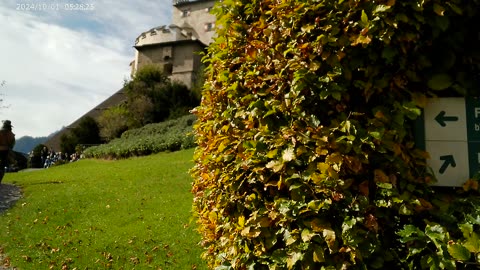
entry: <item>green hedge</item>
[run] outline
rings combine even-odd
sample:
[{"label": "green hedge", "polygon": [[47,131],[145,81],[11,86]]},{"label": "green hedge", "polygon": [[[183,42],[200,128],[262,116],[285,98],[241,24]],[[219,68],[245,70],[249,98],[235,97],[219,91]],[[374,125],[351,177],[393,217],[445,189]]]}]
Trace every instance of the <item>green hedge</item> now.
[{"label": "green hedge", "polygon": [[415,147],[412,122],[419,116],[429,97],[480,95],[480,44],[478,29],[480,1],[440,0],[427,1],[313,0],[262,1],[224,0],[216,6],[218,36],[204,59],[208,64],[202,103],[197,109],[195,166],[192,171],[193,178],[194,207],[205,250],[204,257],[213,269],[458,269],[478,267],[480,261],[478,179],[465,179],[463,194],[431,187],[434,176],[426,165],[427,153]]},{"label": "green hedge", "polygon": [[192,126],[196,119],[195,115],[189,115],[176,119],[167,121],[160,123],[147,125],[141,128],[126,131],[122,134],[121,138],[115,139],[107,144],[87,148],[84,152],[84,156],[88,158],[125,158],[133,156],[141,156],[166,151],[174,151],[182,149],[193,148],[195,144],[192,132]]}]

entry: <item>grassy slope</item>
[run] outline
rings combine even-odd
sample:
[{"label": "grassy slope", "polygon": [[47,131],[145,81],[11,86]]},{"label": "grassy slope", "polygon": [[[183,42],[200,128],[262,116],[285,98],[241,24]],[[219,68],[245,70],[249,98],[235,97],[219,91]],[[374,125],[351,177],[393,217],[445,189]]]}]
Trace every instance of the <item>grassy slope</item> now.
[{"label": "grassy slope", "polygon": [[12,209],[0,216],[0,245],[11,259],[12,265],[25,269],[63,269],[102,269],[107,268],[120,269],[206,269],[200,258],[201,249],[197,245],[200,239],[193,229],[194,225],[190,214],[192,197],[190,193],[191,179],[187,172],[192,165],[191,158],[194,150],[187,150],[171,153],[163,153],[145,157],[117,161],[87,160],[39,171],[8,174],[3,181],[17,184],[24,189],[24,197]]}]

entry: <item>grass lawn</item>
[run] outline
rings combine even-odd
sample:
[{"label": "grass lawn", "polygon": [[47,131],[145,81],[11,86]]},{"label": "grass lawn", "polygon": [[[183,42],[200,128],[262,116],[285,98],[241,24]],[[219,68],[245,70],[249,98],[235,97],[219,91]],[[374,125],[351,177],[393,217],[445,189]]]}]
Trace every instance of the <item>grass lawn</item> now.
[{"label": "grass lawn", "polygon": [[85,160],[44,170],[6,174],[3,182],[16,184],[23,189],[24,196],[13,208],[0,215],[0,246],[9,258],[12,266],[22,269],[198,269],[206,269],[205,263],[200,259],[201,249],[197,244],[201,239],[194,229],[195,224],[191,214],[192,196],[190,190],[192,181],[187,171],[193,166],[192,158],[193,149],[184,151],[157,154],[145,157],[114,161],[98,160]]}]

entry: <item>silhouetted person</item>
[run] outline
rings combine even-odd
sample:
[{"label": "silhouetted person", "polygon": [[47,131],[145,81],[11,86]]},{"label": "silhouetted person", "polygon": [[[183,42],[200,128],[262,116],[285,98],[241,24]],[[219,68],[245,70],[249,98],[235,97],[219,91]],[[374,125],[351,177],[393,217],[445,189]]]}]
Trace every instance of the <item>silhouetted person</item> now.
[{"label": "silhouetted person", "polygon": [[9,153],[12,149],[15,143],[15,135],[12,131],[12,127],[11,122],[10,120],[5,120],[4,119],[2,128],[0,130],[0,184],[4,176],[5,172],[9,165]]}]

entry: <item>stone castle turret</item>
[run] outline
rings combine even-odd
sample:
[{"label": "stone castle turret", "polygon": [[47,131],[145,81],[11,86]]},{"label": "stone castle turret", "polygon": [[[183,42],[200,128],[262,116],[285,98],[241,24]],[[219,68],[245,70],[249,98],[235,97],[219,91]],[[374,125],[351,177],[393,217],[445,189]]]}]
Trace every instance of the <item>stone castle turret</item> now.
[{"label": "stone castle turret", "polygon": [[135,59],[131,64],[131,69],[132,75],[145,64],[157,64],[169,75],[172,80],[180,81],[189,87],[195,83],[201,70],[201,56],[197,53],[204,50],[206,46],[212,42],[215,32],[215,16],[210,12],[215,2],[214,0],[199,0],[194,1],[178,0],[173,2],[173,9],[172,24],[153,28],[140,34],[136,39],[134,48],[136,49]]}]

